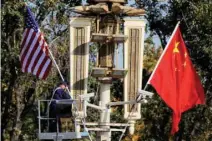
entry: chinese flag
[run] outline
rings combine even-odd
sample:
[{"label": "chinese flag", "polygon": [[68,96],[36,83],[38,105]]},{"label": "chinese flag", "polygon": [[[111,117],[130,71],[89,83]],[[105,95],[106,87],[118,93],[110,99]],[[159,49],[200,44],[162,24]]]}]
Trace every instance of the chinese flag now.
[{"label": "chinese flag", "polygon": [[153,73],[148,82],[150,84],[155,88],[157,92],[160,96],[165,102],[173,111],[172,124],[172,128],[171,135],[177,132],[179,128],[178,127],[181,118],[181,114],[185,111],[188,110],[198,104],[204,104],[205,100],[204,91],[199,78],[193,66],[191,61],[180,31],[179,24],[178,24],[175,29],[171,38],[159,60],[157,65]]}]

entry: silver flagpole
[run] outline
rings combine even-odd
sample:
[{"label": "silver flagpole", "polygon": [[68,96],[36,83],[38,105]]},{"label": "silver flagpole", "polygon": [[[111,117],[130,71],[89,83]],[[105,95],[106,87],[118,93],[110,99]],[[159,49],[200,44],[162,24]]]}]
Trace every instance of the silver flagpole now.
[{"label": "silver flagpole", "polygon": [[[50,49],[48,49],[50,55],[59,73],[62,80],[63,82],[64,80],[64,78],[56,62],[52,53]],[[60,36],[59,36],[57,37],[53,40],[53,41],[49,43],[49,48],[51,46],[53,42],[57,40]]]},{"label": "silver flagpole", "polygon": [[178,22],[169,40],[169,41],[166,46],[164,50],[157,63],[151,75],[146,84],[144,88],[145,91],[147,87],[150,82],[150,81],[152,78],[160,62],[166,51],[168,46],[169,46],[170,42],[172,39],[176,31],[178,26],[179,26],[180,22],[179,20]]}]

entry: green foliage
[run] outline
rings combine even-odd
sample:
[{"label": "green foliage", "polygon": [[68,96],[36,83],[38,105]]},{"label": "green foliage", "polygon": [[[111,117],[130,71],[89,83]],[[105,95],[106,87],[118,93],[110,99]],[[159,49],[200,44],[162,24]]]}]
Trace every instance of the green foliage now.
[{"label": "green foliage", "polygon": [[[156,94],[147,104],[143,104],[141,110],[143,118],[137,122],[136,129],[136,135],[142,140],[155,140],[159,141],[172,139],[179,140],[205,141],[212,140],[212,112],[211,108],[212,104],[212,77],[211,73],[212,67],[212,42],[211,38],[212,16],[211,12],[212,8],[210,1],[193,0],[181,1],[171,1],[160,3],[155,0],[136,1],[139,7],[144,7],[147,11],[147,15],[148,25],[152,35],[157,34],[160,38],[162,43],[162,47],[165,47],[167,39],[171,34],[178,20],[182,19],[180,27],[191,57],[193,62],[201,77],[202,82],[204,86],[206,95],[206,106],[198,106],[184,113],[180,125],[180,130],[178,134],[174,136],[170,136],[171,120],[171,111]],[[2,140],[32,140],[37,138],[36,134],[37,124],[37,99],[48,99],[51,95],[52,90],[58,82],[60,78],[54,66],[46,81],[39,80],[30,74],[21,73],[19,58],[20,48],[20,44],[22,37],[24,22],[23,16],[24,14],[24,1],[10,0],[3,3],[1,9],[1,71],[2,75],[1,84],[1,130]],[[61,1],[55,0],[37,0],[32,2],[28,1],[37,7],[31,8],[35,14],[41,29],[44,33],[48,43],[52,44],[50,47],[62,72],[66,79],[69,78],[69,69],[67,63],[69,60],[69,54],[67,46],[69,41],[67,32],[68,28],[68,19],[70,15],[68,8],[76,5],[80,5],[81,0],[65,0]],[[144,77],[143,84],[144,84],[158,59],[161,52],[160,48],[155,48],[151,38],[149,38],[145,41],[144,64]],[[114,81],[111,91],[111,97],[112,101],[116,101],[123,100],[123,86],[121,81]],[[111,121],[115,121],[124,122],[123,115],[123,108],[118,106],[113,108],[111,115]],[[89,79],[88,92],[95,92],[98,96],[98,82],[89,75]],[[89,121],[95,121],[99,119],[98,115],[90,114]],[[91,52],[98,51],[95,45],[91,48]],[[96,97],[90,101],[97,104],[98,97]],[[119,138],[119,133],[113,135],[115,140]],[[90,71],[94,64],[91,60],[90,62]],[[91,113],[97,113],[95,110],[87,109]]]},{"label": "green foliage", "polygon": [[169,135],[171,128],[171,121],[170,123],[171,117],[171,111],[166,105],[159,97],[158,95],[154,95],[153,98],[148,100],[148,103],[142,105],[141,111],[143,119],[142,117],[142,119],[144,126],[143,130],[140,130],[141,138],[141,140],[155,140],[160,141],[167,140],[169,139]]},{"label": "green foliage", "polygon": [[[169,136],[170,126],[171,126],[170,119],[171,115],[165,104],[161,105],[161,100],[155,97],[146,104],[141,107],[144,120],[144,129],[140,131],[142,140],[166,140],[170,139],[179,140],[204,140],[206,141],[211,140],[211,135],[212,119],[210,115],[211,114],[212,92],[212,81],[211,70],[212,66],[211,59],[212,44],[211,39],[212,27],[211,23],[212,15],[211,13],[212,9],[212,4],[208,1],[193,0],[189,1],[170,1],[162,3],[155,1],[148,1],[139,1],[137,3],[140,7],[144,7],[147,11],[147,18],[149,22],[149,27],[153,34],[157,34],[160,38],[162,43],[162,46],[165,47],[166,41],[173,31],[176,24],[178,20],[182,20],[180,26],[185,42],[190,54],[192,61],[200,76],[205,90],[206,98],[206,106],[198,106],[184,113],[181,120],[179,132],[174,136]],[[154,58],[150,59],[146,59],[154,55],[147,55],[145,61],[150,61],[154,64]],[[148,70],[152,64],[148,62],[149,65],[143,65]],[[146,119],[150,119],[150,122],[146,122],[145,118]],[[154,102],[158,103],[155,106]],[[145,112],[145,106],[147,110]],[[153,54],[156,52],[152,52]]]},{"label": "green foliage", "polygon": [[144,57],[144,64],[143,62],[144,70],[145,68],[148,73],[152,72],[155,67],[155,65],[157,62],[162,52],[162,48],[161,47],[157,48],[155,46],[151,37],[148,37],[145,41]]},{"label": "green foliage", "polygon": [[[1,140],[32,140],[37,138],[37,101],[39,99],[48,99],[51,95],[53,89],[60,79],[58,74],[56,68],[53,67],[46,81],[40,80],[34,76],[30,74],[22,73],[19,58],[20,51],[20,47],[24,26],[24,14],[25,10],[23,1],[9,0],[11,1],[6,1],[2,4],[1,17],[1,71],[2,75],[1,84],[1,117],[2,121],[1,128]],[[30,6],[34,4],[36,6],[31,8],[35,15],[41,29],[46,34],[47,42],[51,43],[52,39],[59,38],[61,42],[58,42],[58,39],[54,41],[54,44],[49,48],[58,60],[58,64],[65,78],[68,78],[68,67],[66,62],[69,62],[69,57],[68,50],[67,46],[69,43],[67,32],[68,18],[68,5],[72,5],[79,4],[81,1],[66,1],[62,2],[55,0],[56,1],[48,0],[43,1],[39,1],[27,2]],[[51,16],[52,13],[56,13],[55,15]]]},{"label": "green foliage", "polygon": [[[113,102],[122,101],[124,100],[123,93],[123,82],[120,80],[114,80],[111,87],[111,101]],[[114,106],[112,107],[111,108],[111,119],[110,119],[113,124],[113,122],[116,123],[127,123],[127,122],[123,117],[124,113],[124,109],[123,106]],[[121,132],[113,132],[112,135],[112,139],[115,140],[119,140],[120,136],[121,136]]]}]

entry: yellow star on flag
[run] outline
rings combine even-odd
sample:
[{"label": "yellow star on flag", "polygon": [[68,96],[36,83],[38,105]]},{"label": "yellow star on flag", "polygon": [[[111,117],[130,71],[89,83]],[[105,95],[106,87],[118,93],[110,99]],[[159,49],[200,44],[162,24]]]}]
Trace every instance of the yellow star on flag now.
[{"label": "yellow star on flag", "polygon": [[184,54],[185,58],[187,57],[187,53]]},{"label": "yellow star on flag", "polygon": [[184,68],[186,65],[186,60],[183,64]]},{"label": "yellow star on flag", "polygon": [[179,53],[178,46],[180,42],[176,42],[175,45],[174,49],[173,50],[174,53]]}]

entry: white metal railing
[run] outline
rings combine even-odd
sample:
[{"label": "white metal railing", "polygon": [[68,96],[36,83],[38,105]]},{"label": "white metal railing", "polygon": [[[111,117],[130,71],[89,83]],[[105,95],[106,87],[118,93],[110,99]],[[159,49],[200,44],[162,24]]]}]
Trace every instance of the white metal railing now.
[{"label": "white metal railing", "polygon": [[[49,113],[50,107],[49,109],[50,104],[49,103],[53,101],[56,101],[56,104],[71,104],[76,100],[38,100],[38,129],[38,136],[40,140],[45,139],[52,139],[56,141],[62,141],[64,139],[76,139],[84,137],[88,137],[89,135],[88,131],[80,132],[72,131],[74,132],[60,132],[59,129],[59,125],[57,120],[56,122],[56,127],[57,131],[55,132],[49,132],[49,121],[52,120],[58,119],[50,117],[49,118]],[[44,120],[48,121],[47,122],[47,125],[45,125],[47,129],[42,129],[42,122],[40,122]],[[45,110],[42,112],[43,108]],[[43,116],[42,113],[45,113]],[[75,124],[74,124],[75,126],[77,125]]]}]

